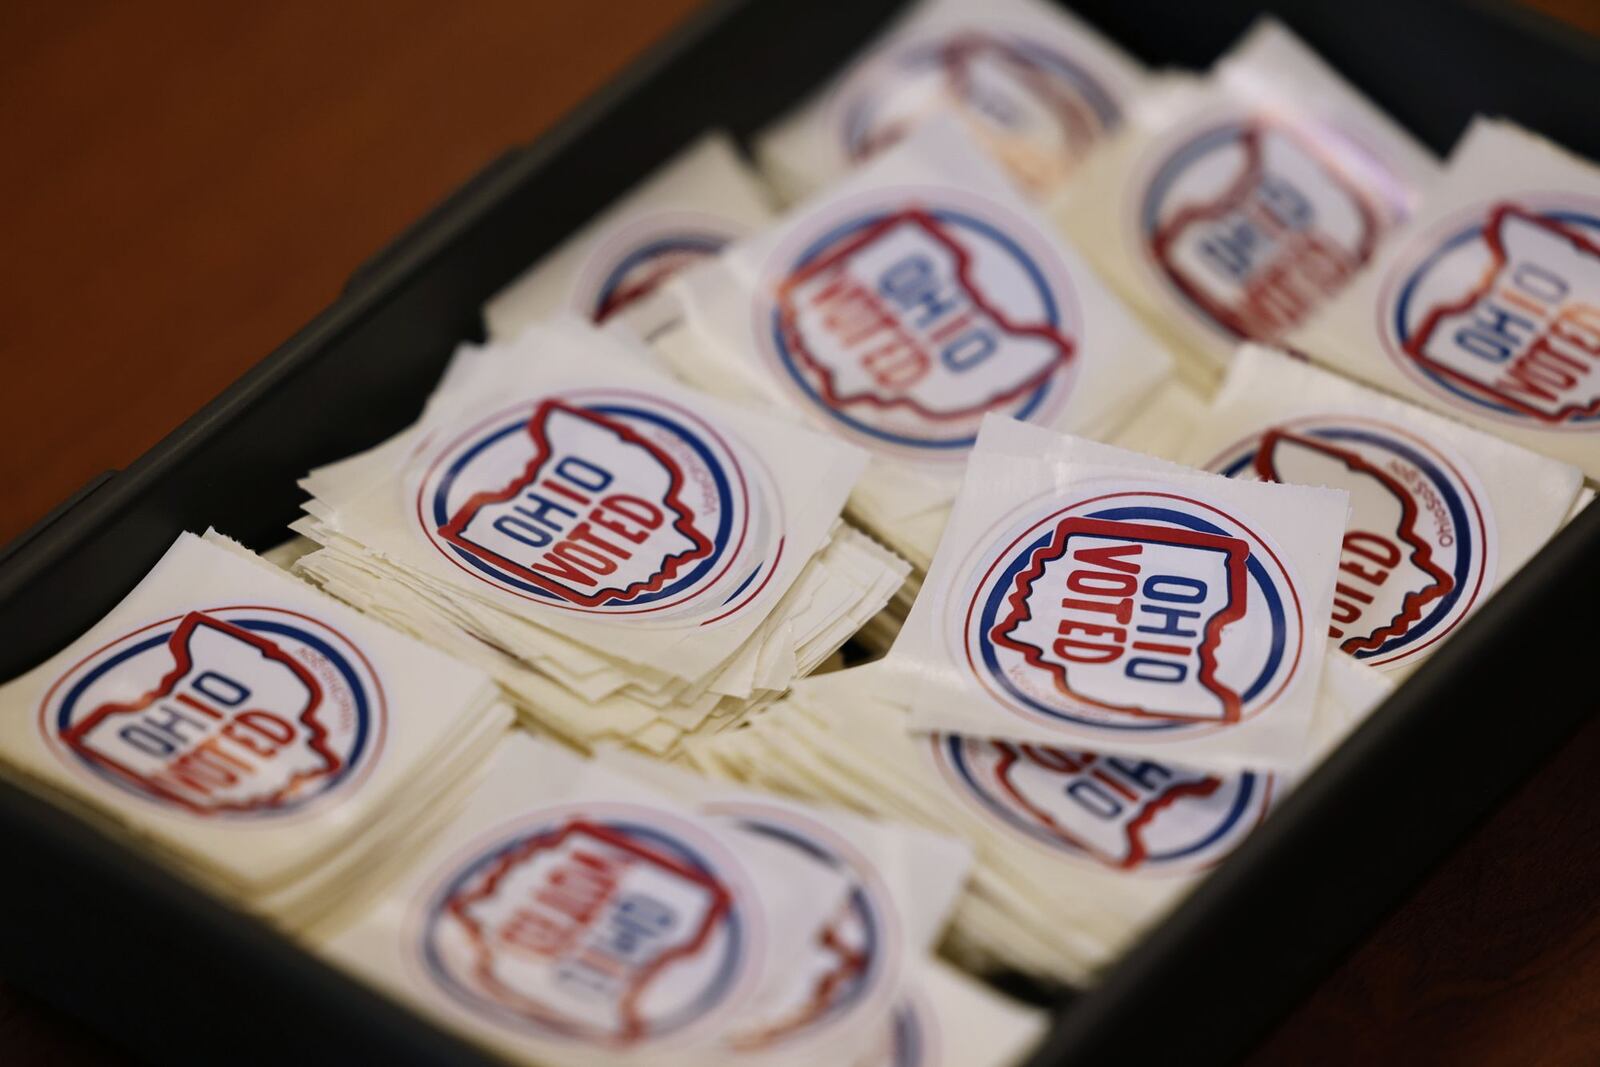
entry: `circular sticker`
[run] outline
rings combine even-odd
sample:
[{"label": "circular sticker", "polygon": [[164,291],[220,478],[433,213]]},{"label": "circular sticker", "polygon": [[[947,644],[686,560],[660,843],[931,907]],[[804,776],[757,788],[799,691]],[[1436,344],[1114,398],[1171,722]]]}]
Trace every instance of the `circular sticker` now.
[{"label": "circular sticker", "polygon": [[1058,501],[1041,502],[995,532],[969,572],[961,609],[950,613],[951,651],[1001,707],[1035,723],[1124,736],[1135,732],[1148,739],[1187,738],[1249,720],[1264,711],[1299,674],[1305,637],[1299,594],[1274,549],[1249,527],[1216,507],[1178,494],[1153,490],[1102,493],[1062,507]]},{"label": "circular sticker", "polygon": [[943,36],[895,45],[864,65],[844,86],[834,102],[834,121],[845,157],[856,164],[897,143],[932,115],[953,113],[1022,186],[1038,194],[1056,187],[1095,145],[1120,123],[1121,111],[1110,90],[1083,64],[1029,34],[963,29]]},{"label": "circular sticker", "polygon": [[1137,201],[1140,244],[1162,285],[1182,311],[1226,342],[1275,340],[1300,323],[1370,261],[1381,235],[1404,215],[1405,202],[1396,179],[1387,190],[1374,189],[1371,179],[1384,171],[1367,158],[1362,180],[1344,160],[1356,151],[1329,128],[1305,129],[1271,116],[1254,114],[1215,122],[1157,151]]},{"label": "circular sticker", "polygon": [[1344,652],[1379,667],[1406,662],[1447,635],[1469,612],[1492,583],[1497,542],[1493,522],[1483,503],[1486,496],[1465,462],[1397,426],[1360,416],[1331,414],[1299,418],[1270,427],[1234,445],[1206,465],[1209,470],[1239,478],[1341,488],[1350,493],[1351,519],[1342,543],[1330,634]]},{"label": "circular sticker", "polygon": [[892,995],[899,969],[899,938],[887,890],[870,861],[826,826],[785,809],[742,802],[718,802],[702,806],[702,812],[723,819],[740,830],[767,839],[848,880],[849,890],[840,911],[816,934],[805,957],[793,961],[781,990],[775,991],[775,1000],[765,1002],[759,1020],[741,1026],[728,1040],[738,1052],[755,1053],[819,1041],[874,1008],[880,996]]},{"label": "circular sticker", "polygon": [[1413,380],[1458,408],[1537,429],[1591,432],[1600,428],[1600,217],[1600,202],[1575,196],[1542,195],[1481,205],[1449,216],[1400,255],[1379,299],[1379,328],[1387,353]]},{"label": "circular sticker", "polygon": [[1076,378],[1082,329],[1075,291],[1064,265],[1047,251],[1030,250],[1023,239],[1030,227],[995,205],[974,201],[955,205],[950,190],[899,190],[880,206],[850,205],[816,218],[777,256],[756,311],[756,334],[776,376],[828,425],[875,451],[918,460],[961,460],[989,411],[1040,422],[1059,412]]},{"label": "circular sticker", "polygon": [[475,1016],[539,1038],[617,1048],[680,1040],[715,1027],[749,978],[755,947],[748,888],[716,841],[691,824],[643,807],[611,805],[592,809],[558,809],[534,815],[489,837],[451,868],[425,900],[415,941],[424,972],[436,985]]},{"label": "circular sticker", "polygon": [[1144,874],[1189,872],[1213,865],[1230,852],[1268,813],[1274,788],[1273,776],[1247,772],[1223,775],[1177,768],[1140,758],[1127,758],[944,734],[931,738],[934,757],[943,775],[971,807],[1029,841],[1071,858],[1115,871]]},{"label": "circular sticker", "polygon": [[740,224],[708,213],[673,211],[632,218],[616,232],[600,238],[576,275],[570,305],[597,324],[633,307],[658,290],[672,276],[720,253],[726,246],[746,231]]},{"label": "circular sticker", "polygon": [[466,575],[509,595],[572,613],[635,619],[639,624],[707,625],[736,615],[764,589],[782,554],[783,521],[777,497],[760,462],[739,443],[677,405],[639,391],[594,389],[569,392],[513,406],[471,427],[425,457],[415,499],[415,518],[425,540]]},{"label": "circular sticker", "polygon": [[262,606],[231,606],[193,611],[142,627],[97,649],[67,670],[49,689],[39,709],[38,724],[49,747],[69,765],[157,805],[201,817],[262,818],[298,813],[332,796],[370,771],[382,746],[387,714],[383,689],[371,664],[356,646],[331,626],[300,612]]}]

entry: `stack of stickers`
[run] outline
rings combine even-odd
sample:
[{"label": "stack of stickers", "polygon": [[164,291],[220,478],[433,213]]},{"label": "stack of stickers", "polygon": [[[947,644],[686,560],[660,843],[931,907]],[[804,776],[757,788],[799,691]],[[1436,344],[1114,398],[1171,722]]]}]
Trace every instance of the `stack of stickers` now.
[{"label": "stack of stickers", "polygon": [[960,125],[946,116],[923,123],[895,147],[760,235],[734,245],[717,260],[685,273],[667,287],[682,305],[682,321],[653,339],[656,349],[679,376],[700,387],[804,422],[870,451],[872,460],[850,503],[863,526],[922,570],[931,560],[982,417],[994,411],[1090,437],[1112,432],[1169,373],[1171,361],[1163,349],[1046,223]]},{"label": "stack of stickers", "polygon": [[907,573],[903,562],[839,520],[840,510],[866,459],[857,449],[819,434],[758,416],[685,389],[651,368],[636,341],[566,318],[525,332],[516,343],[461,350],[413,427],[366,453],[313,472],[302,484],[313,497],[296,529],[325,547],[297,561],[296,568],[336,595],[490,672],[511,694],[529,723],[583,747],[609,739],[666,754],[689,733],[726,728],[818,666],[888,601]]},{"label": "stack of stickers", "polygon": [[893,697],[896,680],[874,664],[805,680],[782,702],[744,730],[695,742],[686,748],[693,766],[709,775],[819,799],[960,836],[974,845],[973,875],[960,901],[943,949],[974,971],[1013,969],[1078,986],[1087,985],[1204,873],[1228,855],[1264,819],[1302,772],[1339,742],[1389,690],[1381,675],[1336,652],[1328,657],[1316,705],[1309,756],[1297,771],[1200,771],[1162,758],[994,739],[952,732],[911,733],[904,705]]},{"label": "stack of stickers", "polygon": [[1116,131],[1147,76],[1138,63],[1069,12],[1037,0],[925,0],[910,7],[866,52],[846,67],[827,87],[761,136],[756,151],[768,178],[789,201],[800,200],[835,182],[852,168],[891,147],[931,118],[946,115],[960,122],[989,156],[1002,164],[1019,187],[1034,197],[1046,198],[1065,182],[1089,153]]},{"label": "stack of stickers", "polygon": [[304,927],[374,885],[380,860],[418,847],[458,810],[512,717],[488,676],[359,615],[216,535],[183,535],[127,597],[83,637],[51,660],[0,690],[0,769],[12,778],[165,856],[195,880],[286,926]]},{"label": "stack of stickers", "polygon": [[1052,206],[1054,217],[1118,292],[1185,355],[1186,378],[1213,380],[1240,341],[1278,341],[1364,270],[1412,212],[1438,169],[1431,155],[1278,24],[1264,19],[1202,80],[1180,76],[1166,79],[1138,101],[1119,136],[1085,165]]},{"label": "stack of stickers", "polygon": [[979,966],[1006,965],[1082,984],[1168,907],[1196,873],[1219,860],[1263,818],[1290,779],[1318,760],[1386,693],[1383,676],[1330,649],[1326,636],[1349,497],[1341,490],[1237,481],[992,417],[985,425],[939,553],[893,650],[881,664],[818,678],[746,731],[689,746],[688,757],[701,769],[953,830],[974,843],[978,859],[972,890],[962,900],[951,948]]},{"label": "stack of stickers", "polygon": [[[1009,1064],[1039,1036],[1039,1018],[951,975],[926,957],[964,876],[966,849],[932,834],[705,782],[659,764],[608,752],[609,765],[587,761],[549,744],[518,735],[499,749],[487,779],[441,841],[418,858],[376,907],[317,938],[324,955],[508,1059],[551,1067],[567,1064],[739,1065]],[[968,1059],[904,1054],[927,1047],[934,1019],[940,1027],[984,1026],[984,1051]]]}]

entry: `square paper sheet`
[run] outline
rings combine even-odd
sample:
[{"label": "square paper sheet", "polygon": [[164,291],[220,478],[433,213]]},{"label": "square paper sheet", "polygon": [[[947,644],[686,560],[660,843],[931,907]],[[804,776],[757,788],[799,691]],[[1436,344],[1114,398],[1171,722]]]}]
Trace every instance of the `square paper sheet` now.
[{"label": "square paper sheet", "polygon": [[1003,441],[1016,431],[997,418],[984,431],[933,566],[885,665],[908,700],[913,728],[1087,747],[1225,769],[1294,767],[1304,756],[1323,656],[1349,494],[1339,490],[1234,481],[1135,456],[1118,463],[1111,448],[1064,439],[1050,458],[1025,459]]},{"label": "square paper sheet", "polygon": [[1409,227],[1393,239],[1383,260],[1288,341],[1320,362],[1538,452],[1578,465],[1590,478],[1600,476],[1600,168],[1516,126],[1479,118],[1451,154],[1446,173]]}]

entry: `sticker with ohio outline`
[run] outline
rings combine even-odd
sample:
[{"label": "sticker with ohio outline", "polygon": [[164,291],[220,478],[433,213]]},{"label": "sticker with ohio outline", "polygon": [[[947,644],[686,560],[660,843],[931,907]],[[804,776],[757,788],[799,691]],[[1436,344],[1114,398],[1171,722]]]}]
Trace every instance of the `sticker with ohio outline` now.
[{"label": "sticker with ohio outline", "polygon": [[1040,194],[1058,185],[1101,140],[1121,123],[1122,108],[1111,89],[1087,65],[1030,35],[962,27],[956,31],[895,46],[863,67],[840,92],[835,121],[846,156],[857,163],[903,140],[914,127],[934,115],[951,110],[1026,189]]},{"label": "sticker with ohio outline", "polygon": [[499,835],[449,872],[423,909],[418,944],[422,965],[433,981],[458,1002],[482,1016],[547,1039],[621,1049],[644,1046],[686,1031],[726,1004],[744,970],[748,915],[712,857],[715,848],[693,827],[641,809],[625,816],[535,815],[524,826]]},{"label": "sticker with ohio outline", "polygon": [[1363,416],[1331,413],[1301,417],[1264,429],[1206,464],[1210,470],[1236,477],[1295,484],[1334,486],[1350,492],[1351,518],[1342,542],[1329,634],[1346,653],[1377,667],[1411,661],[1462,622],[1493,581],[1497,532],[1482,489],[1465,460],[1399,426]]},{"label": "sticker with ohio outline", "polygon": [[978,202],[944,205],[951,194],[937,190],[894,191],[887,206],[813,219],[796,256],[782,257],[758,316],[765,351],[777,376],[830,425],[872,449],[926,460],[957,456],[972,445],[981,418],[989,411],[1036,419],[1059,409],[1071,391],[1080,365],[1077,295],[1063,264],[1047,262],[1018,242],[1026,226],[995,206]]},{"label": "sticker with ohio outline", "polygon": [[[1149,257],[1186,310],[1230,340],[1273,340],[1301,322],[1368,263],[1389,223],[1390,207],[1375,201],[1316,138],[1316,128],[1306,131],[1268,116],[1250,115],[1189,135],[1166,153],[1147,184],[1140,207],[1140,227]],[[1322,138],[1336,144],[1330,130]]]},{"label": "sticker with ohio outline", "polygon": [[1112,734],[1187,734],[1232,726],[1262,713],[1298,674],[1305,638],[1299,590],[1272,548],[1254,531],[1222,508],[1176,493],[1134,490],[1102,494],[1066,507],[1044,500],[1034,518],[1017,521],[977,558],[960,622],[958,656],[999,706],[1036,723],[1087,727]]},{"label": "sticker with ohio outline", "polygon": [[202,609],[139,629],[100,648],[67,671],[48,691],[40,707],[39,725],[53,751],[70,764],[145,800],[200,817],[267,817],[293,813],[326,796],[371,764],[381,743],[386,714],[382,688],[365,657],[338,631],[303,613],[265,607]]},{"label": "sticker with ohio outline", "polygon": [[1541,200],[1537,207],[1505,200],[1465,213],[1472,221],[1426,241],[1407,258],[1386,287],[1385,305],[1380,311],[1389,352],[1403,367],[1449,399],[1526,425],[1584,431],[1600,430],[1600,218],[1586,200],[1570,204]]},{"label": "sticker with ohio outline", "polygon": [[419,483],[414,515],[426,540],[469,578],[525,600],[581,614],[636,617],[678,623],[725,617],[746,604],[773,574],[782,545],[781,513],[761,462],[739,442],[675,403],[633,390],[593,389],[529,401],[480,422],[436,451]]},{"label": "sticker with ohio outline", "polygon": [[1189,872],[1209,867],[1222,859],[1266,816],[1274,796],[1274,776],[1253,772],[1220,774],[1189,770],[1150,760],[936,733],[931,738],[934,759],[943,777],[970,806],[1015,834],[1060,855],[1119,873],[1156,875]]}]

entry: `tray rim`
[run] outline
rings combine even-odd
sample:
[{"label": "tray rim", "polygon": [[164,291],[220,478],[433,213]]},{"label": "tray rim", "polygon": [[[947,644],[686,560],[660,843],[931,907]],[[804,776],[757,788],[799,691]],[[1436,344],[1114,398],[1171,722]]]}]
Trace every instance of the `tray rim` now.
[{"label": "tray rim", "polygon": [[[1600,588],[1600,509],[1590,508],[1559,534],[1314,774],[1285,800],[1281,808],[1182,904],[1109,971],[1104,981],[1057,1018],[1051,1035],[1031,1062],[1038,1067],[1143,1048],[1150,1055],[1183,1052],[1186,1059],[1217,1062],[1249,1044],[1327,968],[1316,964],[1276,983],[1278,1005],[1250,1027],[1219,1027],[1211,1039],[1133,1033],[1152,987],[1173,979],[1173,962],[1215,940],[1214,928],[1244,894],[1260,893],[1305,846],[1295,837],[1327,815],[1357,782],[1377,783],[1401,754],[1427,750],[1443,702],[1494,690],[1470,681],[1486,674],[1500,636],[1514,619],[1543,610],[1566,587]],[[756,0],[716,0],[531,146],[513,148],[353,273],[343,295],[125,470],[103,476],[0,551],[0,601],[6,600],[137,497],[163,470],[203,445],[213,430],[306,365],[402,292],[442,254],[465,227],[486,216],[505,194],[539,171],[610,111],[737,16],[752,10]],[[356,1017],[368,1021],[387,1014],[418,1062],[460,1062],[478,1055],[406,1009],[277,938],[264,924],[197,890],[156,862],[73,815],[0,781],[0,827],[27,827],[90,866],[193,909],[220,943],[271,956],[273,942],[293,953],[286,965],[316,987],[363,1007]],[[1536,736],[1521,735],[1513,758],[1500,760],[1494,779],[1472,796],[1451,800],[1449,831],[1435,836],[1404,875],[1390,878],[1317,945],[1317,958],[1332,961],[1399,900],[1518,782],[1591,713],[1572,700],[1564,711],[1539,718]]]}]

